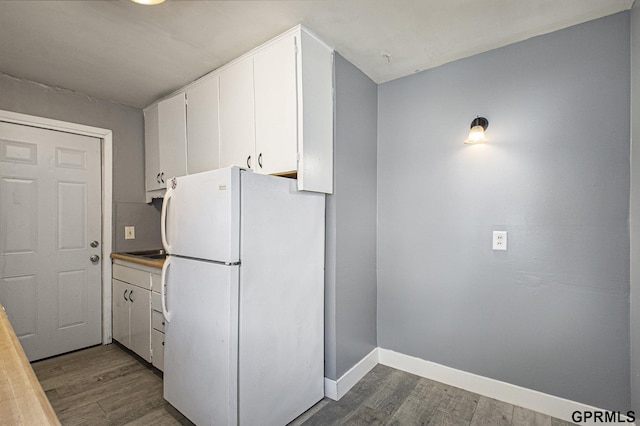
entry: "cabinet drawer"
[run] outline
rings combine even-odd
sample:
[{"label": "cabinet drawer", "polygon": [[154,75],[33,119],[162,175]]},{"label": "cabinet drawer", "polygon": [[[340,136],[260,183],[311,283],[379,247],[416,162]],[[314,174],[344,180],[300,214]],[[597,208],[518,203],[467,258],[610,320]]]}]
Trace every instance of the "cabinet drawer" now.
[{"label": "cabinet drawer", "polygon": [[152,338],[151,336],[152,344],[152,365],[162,371],[163,371],[164,359],[164,334],[154,329],[152,332]]},{"label": "cabinet drawer", "polygon": [[154,292],[152,292],[152,309],[155,311],[162,312],[162,306],[161,297],[160,293]]},{"label": "cabinet drawer", "polygon": [[152,311],[152,321],[153,329],[161,332],[164,333],[165,321],[164,317],[163,317],[162,313],[161,313],[157,311]]},{"label": "cabinet drawer", "polygon": [[125,282],[132,284],[145,289],[150,290],[151,288],[151,284],[150,273],[140,270],[116,264],[114,264],[112,270],[113,278]]}]

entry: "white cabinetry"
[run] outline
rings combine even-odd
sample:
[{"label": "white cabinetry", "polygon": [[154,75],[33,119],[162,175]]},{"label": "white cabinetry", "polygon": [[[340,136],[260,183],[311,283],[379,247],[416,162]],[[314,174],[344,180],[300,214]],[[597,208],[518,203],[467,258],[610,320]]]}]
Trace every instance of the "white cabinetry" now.
[{"label": "white cabinetry", "polygon": [[253,60],[254,95],[255,103],[255,150],[257,157],[254,167],[259,173],[271,174],[293,172],[297,171],[297,100],[296,59],[296,37],[292,35],[273,43],[256,53]]},{"label": "white cabinetry", "polygon": [[227,67],[219,73],[220,83],[220,167],[234,166],[254,168],[256,164],[255,157],[254,97],[253,76],[253,61],[251,57],[235,63]]},{"label": "white cabinetry", "polygon": [[[145,120],[149,121],[147,132],[147,146],[155,136],[153,122],[157,122],[158,153],[151,147],[147,147],[147,191],[164,188],[167,178],[233,165],[252,169],[259,173],[297,176],[299,190],[332,193],[333,181],[333,51],[303,27],[298,26],[292,29],[182,89],[180,93],[160,103],[145,110]],[[166,150],[165,143],[173,145],[171,169],[163,164]],[[151,172],[148,167],[154,162],[159,165]],[[185,91],[187,105],[186,116],[184,109]],[[176,163],[184,164],[179,170]]]},{"label": "white cabinetry", "polygon": [[172,177],[177,176],[182,176],[186,174],[186,118],[185,93],[180,93],[170,98],[160,102],[158,106],[160,162],[161,170],[161,180],[165,182]]},{"label": "white cabinetry", "polygon": [[145,143],[145,168],[146,190],[149,191],[164,189],[165,187],[160,180],[160,160],[159,147],[158,124],[158,105],[154,106],[144,111]]},{"label": "white cabinetry", "polygon": [[151,282],[149,273],[122,265],[113,264],[112,295],[113,305],[112,312],[113,338],[134,352],[147,361],[151,363],[151,328],[150,324],[151,300]]},{"label": "white cabinetry", "polygon": [[187,173],[191,174],[220,168],[219,160],[219,76],[212,76],[195,83],[186,89],[187,111]]},{"label": "white cabinetry", "polygon": [[186,174],[186,116],[185,93],[182,92],[160,102],[155,106],[145,111],[145,151],[146,179],[147,191],[165,189],[167,180],[175,176],[182,176]]}]

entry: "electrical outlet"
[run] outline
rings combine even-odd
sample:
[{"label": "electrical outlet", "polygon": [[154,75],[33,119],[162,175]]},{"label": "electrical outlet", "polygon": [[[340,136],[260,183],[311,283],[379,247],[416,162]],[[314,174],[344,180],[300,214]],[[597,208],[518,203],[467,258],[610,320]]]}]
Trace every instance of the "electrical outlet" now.
[{"label": "electrical outlet", "polygon": [[130,240],[135,239],[135,227],[133,226],[125,226],[125,240]]},{"label": "electrical outlet", "polygon": [[507,249],[507,231],[493,231],[493,245],[492,243],[493,250],[497,250],[506,251]]}]

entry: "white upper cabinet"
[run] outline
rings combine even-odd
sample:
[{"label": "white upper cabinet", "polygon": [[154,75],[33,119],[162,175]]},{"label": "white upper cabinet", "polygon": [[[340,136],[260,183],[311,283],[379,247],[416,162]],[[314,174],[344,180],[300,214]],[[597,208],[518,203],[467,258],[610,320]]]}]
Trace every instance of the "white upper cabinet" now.
[{"label": "white upper cabinet", "polygon": [[145,141],[145,169],[146,187],[147,191],[162,190],[165,186],[161,183],[160,178],[159,138],[158,133],[158,106],[155,105],[144,111]]},{"label": "white upper cabinet", "polygon": [[290,35],[260,50],[254,57],[253,70],[255,102],[255,141],[257,160],[254,167],[258,172],[268,174],[295,173],[297,169],[297,102],[296,57],[296,39],[295,35]]},{"label": "white upper cabinet", "polygon": [[189,174],[216,169],[220,167],[219,160],[219,76],[214,76],[198,82],[186,89],[187,111],[187,173]]},{"label": "white upper cabinet", "polygon": [[227,67],[219,73],[220,99],[220,167],[232,166],[247,167],[255,169],[256,164],[255,157],[254,93],[253,78],[253,61],[251,57],[235,63]]},{"label": "white upper cabinet", "polygon": [[[165,189],[167,180],[175,176],[182,176],[186,174],[186,127],[185,94],[180,93],[145,110],[145,163],[146,191],[156,191]],[[148,193],[147,197],[149,202],[154,193]]]},{"label": "white upper cabinet", "polygon": [[158,128],[161,180],[164,188],[166,182],[173,177],[186,175],[186,115],[185,94],[182,92],[162,101],[158,105]]},{"label": "white upper cabinet", "polygon": [[[334,113],[333,74],[333,50],[300,25],[292,29],[186,87],[178,94],[146,109],[145,114],[147,138],[147,191],[164,188],[168,178],[232,165],[252,169],[258,173],[297,176],[298,190],[332,193],[333,183],[333,117]],[[153,138],[157,138],[156,147],[151,146]],[[173,164],[164,164],[168,157]],[[158,129],[156,137],[154,126]]]}]

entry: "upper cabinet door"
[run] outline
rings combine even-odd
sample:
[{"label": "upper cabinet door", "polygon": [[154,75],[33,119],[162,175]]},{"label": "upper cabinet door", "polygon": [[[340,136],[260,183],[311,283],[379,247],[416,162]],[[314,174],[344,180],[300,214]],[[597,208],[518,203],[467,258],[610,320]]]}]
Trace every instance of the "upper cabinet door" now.
[{"label": "upper cabinet door", "polygon": [[247,58],[225,69],[219,76],[219,96],[220,102],[219,106],[220,128],[220,167],[234,166],[256,168],[255,147],[254,103],[253,70],[253,58]]},{"label": "upper cabinet door", "polygon": [[180,93],[158,103],[158,125],[161,179],[164,188],[166,186],[166,182],[173,177],[186,175],[186,115],[185,92]]},{"label": "upper cabinet door", "polygon": [[219,162],[219,76],[213,76],[190,87],[186,92],[187,102],[187,173],[189,174],[216,169],[220,167]]},{"label": "upper cabinet door", "polygon": [[278,41],[259,51],[254,58],[255,118],[255,131],[257,160],[255,170],[267,174],[297,172],[297,85],[296,62],[296,38],[292,35]]},{"label": "upper cabinet door", "polygon": [[158,107],[154,106],[144,112],[145,136],[145,167],[146,189],[148,191],[163,189],[165,186],[161,183],[160,178],[159,142],[158,127]]}]

